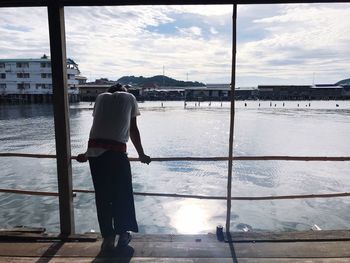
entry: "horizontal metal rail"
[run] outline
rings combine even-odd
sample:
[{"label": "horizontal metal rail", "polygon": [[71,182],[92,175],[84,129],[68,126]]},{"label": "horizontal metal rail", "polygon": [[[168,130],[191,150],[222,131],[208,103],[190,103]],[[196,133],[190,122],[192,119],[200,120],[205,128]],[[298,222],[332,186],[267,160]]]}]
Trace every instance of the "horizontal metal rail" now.
[{"label": "horizontal metal rail", "polygon": [[[259,196],[251,197],[253,196],[241,197],[242,196],[235,197],[231,197],[231,200],[270,200],[289,199],[293,199],[316,198],[322,198],[341,197],[345,197],[350,196],[350,193],[345,192],[343,193],[321,194],[296,195],[273,196]],[[155,193],[150,193],[134,192],[134,195],[147,196],[168,197],[185,198],[200,199],[223,200],[227,200],[227,197],[223,196],[213,196],[193,195],[177,194]],[[73,192],[88,193],[94,193],[94,191],[92,190],[74,189]]]},{"label": "horizontal metal rail", "polygon": [[[270,160],[293,161],[350,161],[350,157],[333,157],[315,156],[311,157],[303,156],[234,156],[231,160],[242,161],[246,161],[248,160],[253,161]],[[293,199],[321,198],[344,197],[350,196],[350,193],[345,192],[343,193],[321,194],[295,195],[273,196],[257,196],[253,197],[251,196],[243,197],[239,196],[230,198],[233,200],[270,200]],[[150,193],[134,192],[135,195],[146,196],[171,197],[180,198],[205,199],[212,200],[227,200],[227,197],[223,196],[212,196],[192,195],[178,194],[156,193]],[[226,161],[230,159],[229,157],[161,157],[152,158],[152,161],[160,162],[167,161]],[[58,192],[49,192],[35,191],[12,189],[0,189],[0,192],[7,193],[30,195],[53,196],[59,196]],[[44,154],[14,153],[0,153],[0,157],[14,157],[37,158],[48,158],[52,159],[56,158],[56,155]],[[74,189],[73,192],[76,197],[76,193],[94,193],[94,190]],[[129,158],[130,161],[138,161],[138,158]],[[76,159],[78,156],[72,156],[71,159]]]},{"label": "horizontal metal rail", "polygon": [[[234,156],[231,160],[240,161],[255,161],[270,160],[293,161],[350,161],[350,157],[337,157],[315,156]],[[227,161],[231,158],[227,157],[155,157],[150,159],[155,162],[174,161]],[[15,157],[38,158],[56,158],[56,155],[44,154],[15,153],[0,153],[0,157]],[[132,161],[139,161],[139,158],[130,157],[129,160]],[[76,159],[78,156],[72,156],[71,159]]]},{"label": "horizontal metal rail", "polygon": [[[5,193],[20,194],[25,195],[29,195],[46,196],[53,196],[57,197],[60,195],[56,192],[52,192],[40,191],[27,190],[11,189],[1,189],[0,187],[0,192]],[[73,196],[75,197],[76,195],[73,191]]]},{"label": "horizontal metal rail", "polygon": [[[300,199],[323,198],[346,197],[350,196],[350,193],[346,192],[341,193],[316,194],[298,195],[294,195],[272,196],[249,196],[243,197],[241,196],[231,197],[231,200],[251,201],[256,200],[254,201],[263,200],[273,200]],[[196,199],[219,200],[227,200],[226,196],[214,196],[194,195],[176,194],[158,193],[154,193],[134,192],[134,195],[145,196],[165,197],[184,198]],[[56,192],[51,192],[33,191],[14,189],[0,189],[0,192],[18,194],[29,195],[56,196],[60,195]],[[96,191],[85,189],[73,189],[73,196],[76,196],[76,193],[93,193]]]}]

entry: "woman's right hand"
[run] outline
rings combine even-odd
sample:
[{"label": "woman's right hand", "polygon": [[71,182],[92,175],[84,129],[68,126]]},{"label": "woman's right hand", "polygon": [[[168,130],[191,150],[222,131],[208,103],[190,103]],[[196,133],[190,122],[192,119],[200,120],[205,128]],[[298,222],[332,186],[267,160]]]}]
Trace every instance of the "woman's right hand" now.
[{"label": "woman's right hand", "polygon": [[81,153],[83,154],[78,154],[76,158],[77,161],[81,163],[87,162],[88,158],[87,159],[86,153]]},{"label": "woman's right hand", "polygon": [[150,156],[143,154],[139,156],[139,159],[141,163],[145,163],[148,164],[152,161],[151,160]]}]

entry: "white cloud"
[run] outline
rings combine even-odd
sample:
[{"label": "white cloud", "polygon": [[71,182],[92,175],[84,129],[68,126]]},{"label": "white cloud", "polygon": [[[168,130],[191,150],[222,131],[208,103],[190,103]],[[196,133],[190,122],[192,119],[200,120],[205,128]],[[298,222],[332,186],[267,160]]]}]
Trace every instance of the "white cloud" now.
[{"label": "white cloud", "polygon": [[[113,19],[104,17],[103,24],[100,17],[108,11],[104,9],[91,12],[88,10],[67,10],[66,14],[67,42],[68,50],[72,57],[78,57],[81,71],[89,77],[107,77],[116,79],[124,75],[138,75],[149,76],[161,74],[164,65],[167,75],[184,80],[188,71],[193,80],[210,82],[213,78],[225,79],[229,77],[227,70],[222,69],[222,63],[217,63],[215,54],[230,48],[230,44],[222,43],[218,40],[202,40],[202,29],[196,26],[192,26],[184,28],[177,27],[180,34],[165,34],[157,33],[147,30],[148,26],[160,25],[175,21],[171,17],[173,7],[138,7],[130,9],[120,7],[118,8],[109,8],[108,13],[113,14]],[[78,21],[83,21],[84,29]],[[87,15],[89,19],[85,19]]]},{"label": "white cloud", "polygon": [[194,27],[184,28],[178,28],[179,31],[182,35],[191,37],[194,36],[200,36],[202,35],[201,31],[202,32],[200,28],[198,27],[192,26]]},{"label": "white cloud", "polygon": [[234,5],[188,5],[184,6],[170,6],[168,7],[169,9],[179,13],[185,13],[183,12],[201,15],[210,17],[211,16],[218,16],[223,15],[232,14],[233,6]]},{"label": "white cloud", "polygon": [[[67,55],[78,62],[82,73],[91,79],[103,77],[116,79],[124,75],[138,75],[149,76],[161,74],[164,65],[167,75],[184,80],[188,72],[191,80],[210,82],[229,82],[231,70],[231,21],[232,5],[216,6],[144,6],[102,7],[65,7],[67,44]],[[259,81],[268,81],[272,83],[304,83],[311,80],[313,73],[323,82],[330,82],[349,77],[350,45],[350,4],[316,4],[298,5],[253,5],[239,6],[238,11],[240,32],[238,36],[237,69],[238,84],[252,85],[263,84]],[[38,57],[49,52],[49,42],[47,12],[45,8],[1,8],[0,13],[0,58]]]},{"label": "white cloud", "polygon": [[47,13],[45,8],[1,8],[0,11],[0,57],[3,58],[24,57],[37,56],[37,57],[49,52],[49,38],[47,18]]},{"label": "white cloud", "polygon": [[215,35],[219,33],[218,32],[214,27],[210,27],[210,32]]},{"label": "white cloud", "polygon": [[[254,22],[267,32],[266,36],[259,40],[247,42],[240,45],[238,51],[238,58],[239,66],[238,71],[242,76],[253,75],[261,77],[279,77],[283,81],[291,83],[297,79],[304,83],[311,82],[313,73],[325,76],[319,81],[335,82],[350,73],[346,61],[350,61],[350,18],[350,5],[342,5],[343,8],[339,8],[339,5],[313,5],[287,5],[280,11],[281,13],[268,17],[254,20]],[[340,70],[335,72],[333,68],[337,68]]]}]

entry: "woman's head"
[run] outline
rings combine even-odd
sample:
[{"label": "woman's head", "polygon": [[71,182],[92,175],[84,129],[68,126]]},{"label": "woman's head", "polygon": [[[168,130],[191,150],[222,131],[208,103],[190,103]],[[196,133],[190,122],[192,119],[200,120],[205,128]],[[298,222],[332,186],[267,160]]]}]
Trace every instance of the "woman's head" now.
[{"label": "woman's head", "polygon": [[124,86],[119,83],[116,84],[111,86],[107,89],[107,92],[112,93],[119,91],[126,92],[127,92],[127,90]]}]

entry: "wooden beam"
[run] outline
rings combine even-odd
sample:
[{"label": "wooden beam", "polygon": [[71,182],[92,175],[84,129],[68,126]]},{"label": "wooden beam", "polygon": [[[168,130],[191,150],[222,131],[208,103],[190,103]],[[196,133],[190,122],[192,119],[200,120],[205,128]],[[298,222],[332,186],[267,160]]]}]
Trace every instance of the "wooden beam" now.
[{"label": "wooden beam", "polygon": [[[148,1],[142,0],[85,0],[60,0],[66,6],[75,6],[79,5],[86,6],[116,5],[177,5],[205,5],[212,4],[210,5],[225,4],[229,5],[236,4],[281,4],[304,3],[334,3],[334,1],[324,0],[310,0],[306,1],[298,0],[261,0],[263,1],[255,0],[238,0],[234,1],[226,0],[150,0]],[[350,2],[350,1],[346,0],[340,0],[339,2]]]},{"label": "wooden beam", "polygon": [[[304,262],[326,262],[322,259],[334,258],[333,262],[349,262],[350,254],[350,241],[343,240],[339,241],[300,241],[291,239],[286,242],[247,242],[235,243],[230,246],[226,243],[222,242],[198,242],[198,236],[192,236],[191,240],[182,240],[175,237],[176,242],[166,242],[155,240],[151,237],[143,241],[132,240],[129,247],[122,249],[117,249],[113,252],[109,253],[100,254],[101,241],[95,242],[74,242],[70,243],[58,242],[2,242],[0,248],[0,261],[5,263],[4,257],[13,257],[11,261],[5,262],[17,262],[23,257],[31,257],[31,260],[26,262],[33,262],[33,258],[41,257],[37,262],[137,262],[194,262],[198,263],[221,262],[223,258],[228,258],[232,262],[252,262],[256,263],[266,262],[287,262],[291,263],[301,258],[305,258]],[[213,261],[213,258],[221,258],[217,261]],[[195,262],[191,258],[199,258]],[[281,261],[281,259],[289,259],[289,261]],[[344,258],[348,261],[339,261]],[[155,257],[161,260],[155,261]],[[162,260],[165,258],[169,258],[169,260]],[[275,261],[271,261],[271,259],[278,259]],[[264,259],[269,259],[265,261],[260,261]],[[241,261],[245,259],[249,259],[246,261]]]},{"label": "wooden beam", "polygon": [[79,241],[80,242],[94,242],[98,239],[98,234],[94,233],[84,234],[60,235],[61,234],[46,233],[42,232],[42,233],[29,232],[15,231],[10,230],[8,231],[4,230],[0,232],[0,241],[25,242],[34,242],[38,241],[42,242],[44,241],[49,242],[47,241],[75,242]]},{"label": "wooden beam", "polygon": [[[234,1],[226,0],[147,0],[149,1],[141,0],[56,0],[56,2],[62,6],[109,6],[138,5],[201,5],[214,4],[212,5],[221,4],[282,4],[305,3],[334,3],[334,1],[326,0],[308,0],[304,1],[300,0],[261,0],[263,1],[255,0],[238,0]],[[50,1],[51,0],[0,0],[0,7],[15,7],[48,6]],[[349,0],[337,0],[336,3],[343,3],[350,2]]]},{"label": "wooden beam", "polygon": [[237,5],[235,4],[233,5],[232,26],[232,56],[231,71],[232,69],[231,76],[231,94],[230,117],[230,124],[229,147],[229,155],[228,168],[227,191],[227,203],[226,224],[226,232],[230,231],[231,206],[231,197],[232,181],[233,151],[234,129],[235,104],[235,87],[236,65],[236,35],[237,13]]},{"label": "wooden beam", "polygon": [[74,233],[73,195],[72,188],[71,152],[70,141],[69,116],[69,109],[67,91],[67,72],[65,35],[64,14],[64,7],[57,4],[56,0],[50,0],[48,7],[49,29],[50,38],[51,60],[52,72],[54,119],[57,162],[58,189],[59,195],[60,223],[61,234],[69,235]]}]

